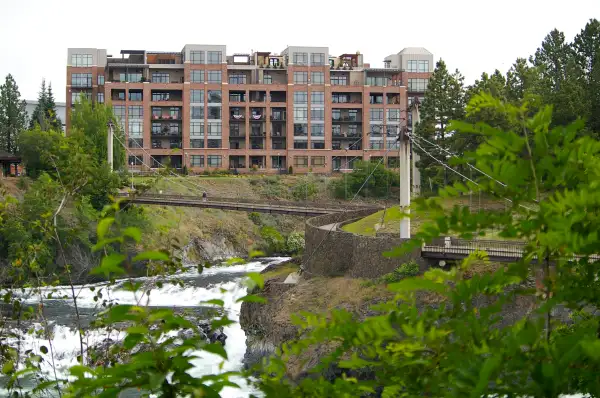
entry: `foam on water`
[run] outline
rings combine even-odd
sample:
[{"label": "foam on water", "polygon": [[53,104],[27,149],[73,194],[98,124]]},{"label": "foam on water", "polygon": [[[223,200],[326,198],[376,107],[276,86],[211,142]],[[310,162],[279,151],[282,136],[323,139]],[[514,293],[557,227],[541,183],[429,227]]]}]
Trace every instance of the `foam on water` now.
[{"label": "foam on water", "polygon": [[[243,273],[260,271],[268,265],[283,262],[287,258],[271,258],[267,263],[255,262],[225,267],[217,267],[204,270],[202,275],[191,269],[175,276],[179,278],[201,278],[207,276],[220,274],[224,275],[231,274],[231,279],[225,282],[203,287],[188,285],[181,286],[166,284],[161,288],[154,288],[149,295],[141,298],[116,286],[112,287],[105,283],[91,284],[76,288],[77,302],[81,308],[98,308],[100,303],[93,300],[95,293],[88,288],[94,286],[97,291],[102,288],[103,296],[122,304],[135,304],[172,307],[194,307],[205,301],[212,299],[220,299],[224,301],[224,309],[230,319],[235,320],[235,324],[225,327],[224,332],[228,337],[225,347],[228,357],[221,371],[218,367],[222,361],[221,357],[208,353],[197,353],[201,358],[194,360],[195,367],[189,372],[196,376],[236,370],[240,370],[246,347],[246,337],[238,322],[242,303],[235,302],[247,293],[246,288],[241,282]],[[43,357],[42,371],[52,378],[54,366],[59,378],[66,376],[69,367],[77,364],[77,357],[80,353],[79,336],[75,328],[56,324],[52,325],[53,333],[52,341],[53,359],[49,350],[47,354],[40,353],[40,346],[49,346],[48,341],[33,335],[29,335],[14,331],[22,335],[21,342],[23,351],[31,349]],[[88,331],[85,336],[85,346],[91,346],[101,342],[108,337],[118,341],[124,337],[123,333],[114,331],[109,335],[104,331]],[[248,386],[244,384],[242,390],[228,388],[220,394],[224,397],[247,397],[251,392],[257,394]],[[71,296],[70,286],[58,286],[44,290],[45,296],[52,291],[54,297]],[[21,295],[25,302],[34,303],[39,301],[39,294],[34,296],[30,290]],[[45,301],[59,300],[69,305],[73,304],[71,299],[54,298],[50,300],[44,298]],[[231,380],[241,384],[241,380]],[[143,280],[149,278],[138,278],[135,280]],[[222,294],[222,288],[227,291]],[[37,324],[38,329],[42,325]]]}]

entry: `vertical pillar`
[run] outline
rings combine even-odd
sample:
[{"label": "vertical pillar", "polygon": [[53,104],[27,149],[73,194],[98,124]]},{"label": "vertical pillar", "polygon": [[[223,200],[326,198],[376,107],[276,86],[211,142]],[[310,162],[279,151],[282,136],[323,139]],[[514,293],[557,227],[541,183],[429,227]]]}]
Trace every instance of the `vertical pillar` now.
[{"label": "vertical pillar", "polygon": [[[420,194],[420,188],[421,180],[420,171],[415,164],[420,160],[420,155],[412,150],[412,146],[411,144],[412,165],[413,187],[413,196],[418,197]],[[414,133],[416,130],[416,126],[420,121],[420,113],[418,101],[417,101],[412,108],[412,132]]]},{"label": "vertical pillar", "polygon": [[400,185],[400,210],[408,215],[400,220],[400,239],[410,239],[410,217],[409,219],[410,193],[411,188],[410,181],[410,146],[407,135],[405,134],[406,130],[400,134],[399,151],[399,163]]},{"label": "vertical pillar", "polygon": [[112,122],[109,122],[108,126],[107,143],[107,159],[109,167],[111,172],[113,171],[113,126]]}]

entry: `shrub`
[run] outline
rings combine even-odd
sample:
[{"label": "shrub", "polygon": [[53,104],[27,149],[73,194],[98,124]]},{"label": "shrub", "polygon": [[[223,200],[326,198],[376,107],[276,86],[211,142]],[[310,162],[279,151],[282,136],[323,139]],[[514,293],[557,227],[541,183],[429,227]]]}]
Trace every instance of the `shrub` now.
[{"label": "shrub", "polygon": [[294,184],[292,188],[292,195],[296,200],[300,200],[311,199],[315,197],[318,191],[316,184],[314,180],[308,177],[304,177]]},{"label": "shrub", "polygon": [[286,244],[286,252],[293,255],[301,253],[304,249],[305,245],[305,240],[302,232],[293,232],[287,237]]},{"label": "shrub", "polygon": [[256,212],[252,212],[248,214],[249,219],[256,225],[261,225],[261,223],[260,214]]},{"label": "shrub", "polygon": [[288,167],[288,172],[289,174],[293,174],[293,167],[291,166]]},{"label": "shrub", "polygon": [[282,235],[273,227],[263,226],[260,232],[261,236],[265,242],[267,252],[272,254],[273,253],[281,253],[285,251],[285,241]]},{"label": "shrub", "polygon": [[380,278],[380,282],[389,283],[394,283],[399,281],[405,278],[414,276],[418,275],[420,269],[418,264],[412,260],[407,263],[402,264],[390,273],[384,275]]},{"label": "shrub", "polygon": [[[334,196],[340,198],[351,199],[358,191],[360,196],[367,197],[384,197],[388,196],[391,187],[399,187],[399,174],[374,161],[361,161],[355,163],[353,171],[332,184]],[[363,186],[364,182],[369,178],[368,183]]]}]

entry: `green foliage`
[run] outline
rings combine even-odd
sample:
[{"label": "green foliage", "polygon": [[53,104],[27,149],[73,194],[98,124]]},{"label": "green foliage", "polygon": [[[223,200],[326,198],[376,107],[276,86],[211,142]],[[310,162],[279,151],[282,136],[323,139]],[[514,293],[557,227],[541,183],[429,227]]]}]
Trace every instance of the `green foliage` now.
[{"label": "green foliage", "polygon": [[393,283],[398,282],[403,279],[409,277],[415,276],[419,274],[419,266],[416,262],[411,260],[411,261],[402,264],[390,273],[386,274],[379,278],[379,282],[384,283]]},{"label": "green foliage", "polygon": [[53,130],[58,132],[62,130],[62,123],[57,114],[55,101],[52,90],[51,84],[46,88],[45,79],[42,79],[41,89],[38,95],[38,100],[30,119],[30,129],[39,128],[43,131]]},{"label": "green foliage", "polygon": [[303,252],[305,246],[305,242],[303,233],[299,232],[293,232],[288,235],[286,242],[286,253],[291,255],[295,255]]},{"label": "green foliage", "polygon": [[384,164],[377,161],[358,161],[354,163],[354,168],[352,172],[344,175],[342,179],[333,182],[331,186],[334,194],[337,198],[352,199],[358,192],[360,197],[374,197],[379,198],[392,196],[392,187],[399,187],[399,175],[395,172],[385,167]]},{"label": "green foliage", "polygon": [[8,74],[5,79],[4,84],[0,85],[0,150],[15,154],[18,148],[16,142],[20,133],[25,129],[27,117],[25,107],[25,101],[20,99],[20,94],[16,83],[12,75]]},{"label": "green foliage", "polygon": [[260,226],[261,224],[260,214],[256,212],[252,212],[248,214],[248,218],[256,225]]},{"label": "green foliage", "polygon": [[295,183],[292,188],[292,195],[294,199],[299,200],[309,200],[314,198],[318,194],[318,189],[314,177],[304,176]]},{"label": "green foliage", "polygon": [[275,228],[267,226],[263,226],[260,231],[260,234],[266,244],[266,248],[268,253],[282,253],[285,248],[285,240],[281,234]]}]

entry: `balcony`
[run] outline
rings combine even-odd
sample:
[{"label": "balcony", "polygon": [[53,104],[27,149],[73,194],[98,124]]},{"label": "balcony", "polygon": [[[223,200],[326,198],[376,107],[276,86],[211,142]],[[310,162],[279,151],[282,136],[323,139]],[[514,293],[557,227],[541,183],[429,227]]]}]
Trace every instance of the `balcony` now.
[{"label": "balcony", "polygon": [[285,113],[281,114],[280,114],[275,113],[271,115],[271,121],[279,121],[283,122],[286,121],[286,117]]},{"label": "balcony", "polygon": [[182,113],[178,113],[174,114],[161,114],[159,115],[153,114],[151,118],[153,120],[170,120],[181,121],[182,117]]},{"label": "balcony", "polygon": [[333,131],[332,136],[338,139],[356,139],[361,137],[362,136],[362,132],[349,132]]},{"label": "balcony", "polygon": [[250,118],[251,121],[254,122],[261,122],[265,120],[265,115],[263,114],[252,114]]},{"label": "balcony", "polygon": [[232,138],[245,138],[246,136],[246,135],[245,131],[230,131],[229,137]]},{"label": "balcony", "polygon": [[181,130],[177,129],[171,129],[167,127],[159,130],[152,130],[151,135],[153,137],[180,137],[183,135],[182,134]]},{"label": "balcony", "polygon": [[332,122],[335,123],[361,123],[362,119],[360,117],[348,116],[341,116],[337,117],[332,117]]},{"label": "balcony", "polygon": [[236,122],[244,122],[245,120],[245,115],[243,114],[230,114],[230,120]]},{"label": "balcony", "polygon": [[262,131],[251,131],[250,136],[251,137],[266,137],[266,132]]}]

